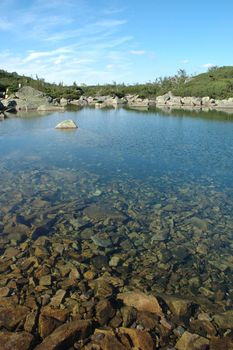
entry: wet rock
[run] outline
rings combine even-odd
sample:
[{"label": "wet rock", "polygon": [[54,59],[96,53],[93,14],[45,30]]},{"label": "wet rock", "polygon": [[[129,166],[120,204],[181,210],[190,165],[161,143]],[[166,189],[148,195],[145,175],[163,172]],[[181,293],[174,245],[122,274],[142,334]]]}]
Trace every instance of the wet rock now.
[{"label": "wet rock", "polygon": [[62,325],[55,329],[49,336],[45,338],[43,342],[37,346],[36,346],[35,350],[55,350],[65,348],[69,348],[74,342],[78,340],[87,338],[89,335],[91,331],[91,321],[78,320],[77,321],[73,321]]},{"label": "wet rock", "polygon": [[65,322],[68,317],[69,313],[69,310],[65,309],[63,309],[53,308],[49,305],[46,306],[41,308],[41,315],[46,317],[53,318],[59,321],[64,322]]},{"label": "wet rock", "polygon": [[7,287],[4,287],[0,288],[0,298],[3,297],[7,297],[10,293],[10,289]]},{"label": "wet rock", "polygon": [[44,275],[46,276],[42,276],[40,279],[39,284],[42,286],[50,286],[52,283],[52,279],[50,275]]},{"label": "wet rock", "polygon": [[55,330],[55,328],[56,328],[61,325],[61,322],[58,321],[53,318],[42,316],[44,315],[40,315],[39,317],[38,326],[38,330],[40,337],[44,339],[45,338]]},{"label": "wet rock", "polygon": [[192,303],[188,300],[184,300],[186,299],[170,296],[165,296],[163,295],[162,297],[165,301],[171,311],[175,316],[180,317],[187,316],[189,311],[189,309]]},{"label": "wet rock", "polygon": [[122,300],[125,305],[133,307],[139,311],[151,312],[152,313],[160,315],[162,314],[162,310],[159,304],[157,299],[154,296],[148,295],[139,291],[134,291],[136,292],[131,292],[119,293],[116,298]]},{"label": "wet rock", "polygon": [[136,329],[127,328],[121,327],[119,330],[119,334],[121,335],[125,335],[129,336],[132,343],[134,347],[138,348],[142,350],[153,350],[154,348],[154,343],[149,333],[148,332]]},{"label": "wet rock", "polygon": [[92,340],[85,348],[85,350],[91,350],[95,349],[102,350],[128,350],[129,348],[124,346],[120,341],[116,335],[111,331],[100,330],[96,329],[94,335],[92,336]]},{"label": "wet rock", "polygon": [[126,220],[126,216],[118,211],[114,209],[109,210],[111,209],[106,205],[98,205],[94,204],[84,209],[84,215],[88,216],[90,219],[98,221],[102,221],[108,219],[108,220],[124,222]]},{"label": "wet rock", "polygon": [[54,297],[52,297],[51,301],[51,305],[54,307],[59,307],[63,300],[66,294],[66,291],[61,289],[57,291]]},{"label": "wet rock", "polygon": [[37,313],[38,312],[32,312],[28,314],[25,321],[24,326],[24,330],[29,333],[33,333],[36,327]]},{"label": "wet rock", "polygon": [[1,350],[30,350],[33,342],[34,337],[30,334],[26,332],[13,333],[9,332],[0,332],[0,344]]},{"label": "wet rock", "polygon": [[64,121],[63,121],[58,124],[57,124],[55,128],[58,129],[76,129],[77,127],[77,126],[74,121],[70,120],[66,120]]},{"label": "wet rock", "polygon": [[196,334],[193,334],[186,331],[183,334],[176,344],[175,347],[177,350],[207,350],[209,347],[209,340]]},{"label": "wet rock", "polygon": [[210,340],[210,345],[209,350],[232,350],[233,348],[233,340],[231,338],[225,337],[224,338],[212,337]]},{"label": "wet rock", "polygon": [[19,305],[14,305],[16,306],[12,306],[0,307],[0,325],[9,330],[13,330],[19,323],[23,324],[26,318],[30,311],[27,307]]},{"label": "wet rock", "polygon": [[103,299],[98,302],[96,306],[96,317],[98,321],[100,324],[101,325],[107,324],[111,318],[115,315],[115,311],[111,304],[108,300]]},{"label": "wet rock", "polygon": [[131,326],[133,322],[135,322],[137,316],[137,312],[135,308],[129,306],[125,306],[120,309],[123,321],[123,327],[127,327]]},{"label": "wet rock", "polygon": [[138,312],[137,315],[137,323],[142,326],[147,330],[151,330],[155,328],[156,325],[158,325],[158,317],[153,314],[152,314],[148,312]]},{"label": "wet rock", "polygon": [[233,310],[230,310],[223,313],[214,315],[213,319],[218,326],[223,329],[233,329]]},{"label": "wet rock", "polygon": [[120,261],[120,257],[116,256],[114,256],[110,259],[109,264],[109,266],[113,267],[117,267]]}]

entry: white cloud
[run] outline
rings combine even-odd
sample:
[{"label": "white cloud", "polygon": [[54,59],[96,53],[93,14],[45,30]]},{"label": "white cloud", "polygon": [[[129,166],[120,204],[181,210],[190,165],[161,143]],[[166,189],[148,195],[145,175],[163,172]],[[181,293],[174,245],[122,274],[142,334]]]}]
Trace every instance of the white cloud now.
[{"label": "white cloud", "polygon": [[144,50],[132,50],[128,52],[132,55],[135,55],[140,56],[141,55],[145,55],[146,51]]},{"label": "white cloud", "polygon": [[127,23],[127,21],[125,20],[118,20],[114,19],[110,19],[108,20],[104,20],[97,22],[96,21],[96,25],[101,27],[110,28],[120,26]]},{"label": "white cloud", "polygon": [[189,63],[189,60],[187,59],[185,59],[180,62],[180,63],[185,64]]},{"label": "white cloud", "polygon": [[205,63],[207,64],[203,64],[202,67],[205,68],[210,68],[216,65],[212,63]]},{"label": "white cloud", "polygon": [[37,60],[39,58],[49,57],[54,56],[60,53],[70,53],[71,51],[70,49],[66,48],[58,48],[58,49],[50,51],[43,51],[39,52],[35,51],[30,52],[29,54],[24,60],[25,63],[28,62],[35,60]]}]

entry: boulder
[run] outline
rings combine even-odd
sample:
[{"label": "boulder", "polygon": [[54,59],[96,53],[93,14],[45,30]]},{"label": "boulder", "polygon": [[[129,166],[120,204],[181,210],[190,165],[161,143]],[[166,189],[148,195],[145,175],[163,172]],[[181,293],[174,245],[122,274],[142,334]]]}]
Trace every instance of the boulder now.
[{"label": "boulder", "polygon": [[154,296],[148,295],[142,292],[138,291],[135,291],[131,292],[119,293],[116,298],[122,300],[125,305],[133,307],[139,311],[143,311],[153,313],[158,315],[162,315],[162,310],[159,304],[157,299]]},{"label": "boulder", "polygon": [[31,349],[31,346],[33,342],[33,336],[30,334],[26,332],[13,333],[9,332],[0,332],[0,346],[1,350],[27,350]]},{"label": "boulder", "polygon": [[178,350],[205,350],[209,349],[209,340],[205,338],[200,336],[197,334],[193,334],[189,332],[185,331],[181,337],[176,344],[175,347]]},{"label": "boulder", "polygon": [[73,120],[67,120],[63,121],[58,124],[57,124],[55,128],[58,129],[76,129],[77,127],[77,126]]},{"label": "boulder", "polygon": [[128,328],[121,327],[119,330],[119,334],[128,336],[130,338],[131,342],[135,348],[142,350],[153,350],[154,348],[154,343],[149,333],[145,331],[136,329]]},{"label": "boulder", "polygon": [[42,343],[36,346],[35,350],[49,350],[68,349],[70,345],[72,345],[75,341],[87,338],[91,332],[91,322],[84,320],[76,320],[78,321],[73,321],[62,325],[55,329],[51,334],[46,337]]}]

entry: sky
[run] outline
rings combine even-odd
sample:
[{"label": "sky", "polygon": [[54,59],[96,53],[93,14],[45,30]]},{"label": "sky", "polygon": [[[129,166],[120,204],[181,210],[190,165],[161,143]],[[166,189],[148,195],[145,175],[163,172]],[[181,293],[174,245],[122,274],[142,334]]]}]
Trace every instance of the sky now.
[{"label": "sky", "polygon": [[195,74],[207,71],[209,67],[213,66],[233,65],[233,0],[227,0],[126,0],[0,0],[0,69],[29,76],[43,78],[47,81],[68,84],[100,84],[116,82],[129,84],[153,81],[157,78],[176,74],[179,69],[185,69],[188,74]]}]

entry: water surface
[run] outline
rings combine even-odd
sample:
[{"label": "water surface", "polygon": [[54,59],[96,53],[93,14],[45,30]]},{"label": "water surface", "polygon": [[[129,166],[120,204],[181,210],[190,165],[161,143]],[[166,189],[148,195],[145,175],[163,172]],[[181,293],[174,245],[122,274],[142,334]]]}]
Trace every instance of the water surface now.
[{"label": "water surface", "polygon": [[[214,304],[231,306],[233,293],[232,271],[233,267],[233,220],[232,216],[233,202],[233,115],[216,112],[192,112],[176,111],[169,114],[157,110],[148,112],[120,109],[83,109],[78,111],[43,115],[29,114],[3,121],[0,125],[0,161],[1,166],[0,183],[0,227],[2,238],[2,250],[5,244],[20,244],[12,234],[13,228],[22,223],[30,228],[41,228],[43,233],[53,237],[68,238],[77,242],[77,253],[91,257],[105,257],[100,264],[95,266],[100,276],[103,269],[113,275],[121,277],[126,285],[149,291],[182,295],[188,297],[204,298]],[[80,127],[76,130],[69,131],[55,130],[55,125],[65,119],[73,119]],[[117,258],[114,263],[110,263],[113,257]],[[90,259],[85,264],[92,264]]]}]

